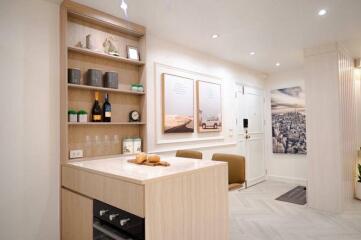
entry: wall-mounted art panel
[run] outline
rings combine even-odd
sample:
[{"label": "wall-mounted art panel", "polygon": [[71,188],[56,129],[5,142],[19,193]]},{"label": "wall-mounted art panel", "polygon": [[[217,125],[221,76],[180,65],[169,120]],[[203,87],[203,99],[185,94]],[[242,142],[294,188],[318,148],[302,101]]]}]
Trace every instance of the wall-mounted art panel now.
[{"label": "wall-mounted art panel", "polygon": [[183,77],[169,74],[163,74],[163,94],[162,92],[163,100],[163,129],[164,133],[193,133],[194,131],[194,83],[193,79]]},{"label": "wall-mounted art panel", "polygon": [[222,131],[222,110],[221,89],[221,85],[214,83],[202,81],[197,81],[197,102],[198,124],[198,132],[207,132]]},{"label": "wall-mounted art panel", "polygon": [[307,154],[306,135],[306,124],[305,101],[305,95],[303,89],[300,87],[293,87],[289,88],[285,88],[271,91],[272,132],[273,153],[298,154]]},{"label": "wall-mounted art panel", "polygon": [[[196,90],[197,80],[220,84],[222,87],[222,97],[226,96],[223,93],[225,88],[222,79],[218,78],[214,76],[200,73],[186,69],[155,62],[154,65],[154,79],[155,77],[154,85],[147,85],[148,90],[147,95],[150,99],[154,99],[153,104],[150,102],[151,110],[150,108],[147,115],[149,119],[154,119],[154,125],[149,127],[150,132],[149,134],[155,138],[153,150],[162,151],[171,149],[188,148],[199,146],[207,146],[211,145],[214,146],[224,144],[227,113],[222,111],[222,120],[223,122],[222,131],[208,132],[202,133],[196,130],[194,132],[176,133],[165,133],[163,123],[164,123],[163,106],[163,79],[165,74],[177,76],[188,79],[193,79],[194,89],[193,111],[194,121],[194,128],[197,128],[198,121],[197,118],[197,98]],[[222,98],[222,110],[225,110],[227,99]],[[231,90],[233,86],[229,86]]]}]

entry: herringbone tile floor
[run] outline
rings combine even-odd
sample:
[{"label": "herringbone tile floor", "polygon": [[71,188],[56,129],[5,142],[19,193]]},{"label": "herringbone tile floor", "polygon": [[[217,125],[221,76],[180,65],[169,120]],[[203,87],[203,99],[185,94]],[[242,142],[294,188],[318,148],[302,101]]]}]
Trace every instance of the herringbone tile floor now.
[{"label": "herringbone tile floor", "polygon": [[230,239],[233,240],[361,240],[361,201],[354,201],[350,206],[348,210],[341,214],[331,214],[311,209],[306,206],[302,206],[278,201],[274,199],[292,189],[296,185],[268,181],[244,190],[230,192],[229,198],[230,204]]}]

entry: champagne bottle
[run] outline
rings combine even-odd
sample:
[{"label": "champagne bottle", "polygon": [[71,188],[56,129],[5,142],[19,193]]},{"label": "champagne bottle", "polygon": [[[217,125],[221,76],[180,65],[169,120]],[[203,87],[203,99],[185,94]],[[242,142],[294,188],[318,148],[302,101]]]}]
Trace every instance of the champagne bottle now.
[{"label": "champagne bottle", "polygon": [[101,108],[99,104],[99,93],[97,92],[95,92],[95,100],[92,110],[92,121],[95,122],[101,122],[102,120],[102,112]]},{"label": "champagne bottle", "polygon": [[111,105],[109,101],[109,97],[108,92],[105,96],[105,100],[103,106],[103,121],[106,122],[111,122]]}]

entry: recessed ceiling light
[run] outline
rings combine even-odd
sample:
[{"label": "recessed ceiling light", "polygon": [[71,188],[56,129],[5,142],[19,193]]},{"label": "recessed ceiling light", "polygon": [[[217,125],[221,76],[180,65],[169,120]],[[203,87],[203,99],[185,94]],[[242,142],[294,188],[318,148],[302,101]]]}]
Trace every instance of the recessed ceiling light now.
[{"label": "recessed ceiling light", "polygon": [[212,37],[214,39],[218,38],[220,36],[217,34],[213,34]]},{"label": "recessed ceiling light", "polygon": [[319,16],[323,16],[327,14],[327,10],[326,9],[323,9],[319,10],[318,14]]},{"label": "recessed ceiling light", "polygon": [[281,65],[278,61],[275,65],[278,67]]},{"label": "recessed ceiling light", "polygon": [[249,53],[249,55],[254,56],[256,53],[253,51]]}]

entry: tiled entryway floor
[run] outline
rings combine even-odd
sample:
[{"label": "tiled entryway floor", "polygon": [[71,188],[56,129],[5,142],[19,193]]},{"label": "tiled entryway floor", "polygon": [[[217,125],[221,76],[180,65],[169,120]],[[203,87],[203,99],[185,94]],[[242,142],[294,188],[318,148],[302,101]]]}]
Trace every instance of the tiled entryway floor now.
[{"label": "tiled entryway floor", "polygon": [[334,214],[326,213],[308,208],[309,207],[278,201],[274,199],[292,189],[295,185],[271,181],[267,181],[244,190],[230,192],[229,198],[230,206],[230,239],[233,240],[330,240],[361,240],[361,201],[356,201],[352,202],[347,210],[341,214]]}]

